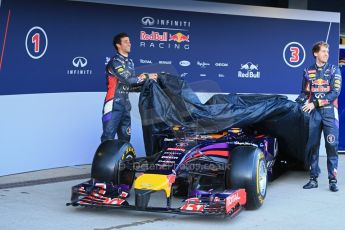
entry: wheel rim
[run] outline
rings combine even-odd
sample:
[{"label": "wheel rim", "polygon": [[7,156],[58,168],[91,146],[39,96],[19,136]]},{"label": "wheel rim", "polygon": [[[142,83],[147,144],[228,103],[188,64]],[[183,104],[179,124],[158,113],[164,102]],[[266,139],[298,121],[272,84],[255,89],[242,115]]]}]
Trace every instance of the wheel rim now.
[{"label": "wheel rim", "polygon": [[259,164],[259,191],[262,197],[263,196],[264,196],[266,192],[267,178],[267,171],[266,167],[265,162],[264,160],[261,160]]}]

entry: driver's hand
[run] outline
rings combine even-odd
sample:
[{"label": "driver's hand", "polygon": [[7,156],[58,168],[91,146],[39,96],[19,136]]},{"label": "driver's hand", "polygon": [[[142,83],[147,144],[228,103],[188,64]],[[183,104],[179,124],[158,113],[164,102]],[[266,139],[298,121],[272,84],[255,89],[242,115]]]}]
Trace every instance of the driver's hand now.
[{"label": "driver's hand", "polygon": [[146,80],[146,75],[143,73],[138,76],[139,81],[137,82],[142,82]]},{"label": "driver's hand", "polygon": [[316,106],[312,103],[306,103],[302,108],[303,111],[306,112],[310,113],[315,107]]},{"label": "driver's hand", "polygon": [[145,80],[146,78],[145,74],[140,74],[138,77],[140,80],[141,81]]},{"label": "driver's hand", "polygon": [[149,73],[151,74],[147,74],[149,75],[149,79],[151,79],[155,81],[157,81],[158,75],[157,73]]}]

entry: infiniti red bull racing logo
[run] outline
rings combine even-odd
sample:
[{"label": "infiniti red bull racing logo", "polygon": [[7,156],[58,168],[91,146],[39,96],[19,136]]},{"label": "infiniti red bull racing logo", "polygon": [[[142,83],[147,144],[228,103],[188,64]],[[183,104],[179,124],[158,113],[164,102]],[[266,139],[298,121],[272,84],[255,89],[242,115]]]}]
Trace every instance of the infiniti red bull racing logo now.
[{"label": "infiniti red bull racing logo", "polygon": [[144,31],[140,31],[140,47],[145,48],[159,48],[163,49],[165,48],[180,49],[189,50],[190,35],[184,34],[180,32],[173,34],[166,32],[161,32],[151,31],[151,33],[147,33]]}]

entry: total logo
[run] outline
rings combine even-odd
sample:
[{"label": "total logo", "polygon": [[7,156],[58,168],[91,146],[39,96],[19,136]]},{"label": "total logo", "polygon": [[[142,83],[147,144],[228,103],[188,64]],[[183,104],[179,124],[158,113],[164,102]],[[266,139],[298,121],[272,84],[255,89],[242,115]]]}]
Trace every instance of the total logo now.
[{"label": "total logo", "polygon": [[179,32],[172,34],[173,33],[152,31],[149,33],[144,32],[146,31],[140,31],[140,47],[145,48],[161,48],[159,49],[169,48],[187,50],[189,50],[190,35],[187,35],[183,33]]},{"label": "total logo", "polygon": [[151,60],[143,59],[139,59],[139,62],[142,64],[152,64],[152,61]]},{"label": "total logo", "polygon": [[305,51],[304,47],[300,43],[296,42],[290,42],[284,47],[283,54],[283,58],[286,64],[291,67],[294,68],[301,66],[304,63],[306,54]]},{"label": "total logo", "polygon": [[236,194],[233,194],[226,198],[226,202],[229,204],[231,204],[238,201],[239,199],[240,201],[240,198],[238,194],[239,193],[234,193]]},{"label": "total logo", "polygon": [[210,63],[203,62],[197,61],[197,65],[201,67],[202,68],[207,68],[205,67],[210,66]]},{"label": "total logo", "polygon": [[258,69],[258,65],[255,65],[251,62],[249,62],[245,64],[241,64],[241,67],[239,71],[238,72],[238,77],[241,78],[260,78],[260,71]]},{"label": "total logo", "polygon": [[186,60],[183,60],[179,62],[179,65],[185,67],[189,66],[192,64],[190,62]]},{"label": "total logo", "polygon": [[92,70],[90,69],[85,69],[88,63],[88,61],[85,57],[79,56],[76,57],[72,59],[72,66],[76,68],[67,70],[67,74],[70,75],[90,75],[92,74]]}]

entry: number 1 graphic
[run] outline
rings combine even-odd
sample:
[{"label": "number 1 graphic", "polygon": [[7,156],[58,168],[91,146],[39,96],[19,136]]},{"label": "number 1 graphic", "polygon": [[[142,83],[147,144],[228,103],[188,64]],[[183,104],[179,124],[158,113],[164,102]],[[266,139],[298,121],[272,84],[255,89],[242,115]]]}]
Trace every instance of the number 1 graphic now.
[{"label": "number 1 graphic", "polygon": [[34,43],[34,51],[35,53],[39,53],[40,43],[40,35],[39,33],[35,33],[32,38],[32,43]]}]

